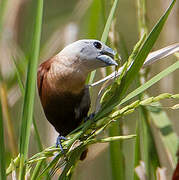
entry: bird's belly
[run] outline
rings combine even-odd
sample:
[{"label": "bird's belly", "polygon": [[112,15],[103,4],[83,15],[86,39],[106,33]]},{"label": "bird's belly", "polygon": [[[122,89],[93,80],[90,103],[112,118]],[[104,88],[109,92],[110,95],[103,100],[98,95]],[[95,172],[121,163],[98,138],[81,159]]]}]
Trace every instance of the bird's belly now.
[{"label": "bird's belly", "polygon": [[69,94],[64,95],[62,96],[50,97],[48,101],[48,104],[45,105],[44,110],[47,120],[51,123],[59,134],[65,136],[79,126],[80,122],[81,124],[82,119],[76,119],[75,116],[75,109],[78,105],[79,104],[81,99],[80,96],[73,96]]}]

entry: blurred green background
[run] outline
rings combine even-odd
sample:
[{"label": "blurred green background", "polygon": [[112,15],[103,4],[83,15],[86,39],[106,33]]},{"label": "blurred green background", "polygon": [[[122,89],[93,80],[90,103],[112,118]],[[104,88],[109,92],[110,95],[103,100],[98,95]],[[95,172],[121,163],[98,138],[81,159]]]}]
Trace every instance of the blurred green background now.
[{"label": "blurred green background", "polygon": [[[91,38],[100,39],[111,7],[111,1],[105,0],[44,0],[44,10],[41,45],[41,50],[39,63],[49,58],[57,53],[66,45],[78,39],[86,39]],[[21,76],[25,80],[27,60],[29,56],[30,48],[33,32],[35,1],[27,0],[12,0],[7,2],[4,16],[3,31],[1,36],[0,53],[0,65],[2,76],[6,85],[9,110],[9,117],[12,121],[16,136],[15,139],[17,140],[19,136],[20,121],[21,117],[22,98],[17,83],[14,65],[12,58],[13,56],[20,68]],[[115,15],[116,27],[116,32],[118,32],[119,46],[117,49],[123,60],[127,60],[127,56],[131,53],[133,47],[138,40],[139,35],[138,30],[136,5],[136,1],[132,0],[119,0],[118,7]],[[112,179],[111,175],[111,171],[109,163],[109,153],[108,144],[97,144],[90,147],[88,158],[79,163],[78,167],[74,175],[74,179],[78,179],[91,180],[95,179],[100,180],[108,180]],[[153,50],[156,50],[179,41],[179,2],[177,1],[157,42]],[[53,128],[46,120],[37,95],[35,102],[35,117],[44,147],[47,147],[54,144],[57,134]],[[166,77],[147,91],[152,97],[161,93],[168,92],[173,94],[178,93],[179,87],[179,71],[175,72]],[[168,6],[170,1],[168,0],[146,0],[147,4],[147,25],[150,30]],[[126,159],[125,167],[126,171],[126,179],[131,180],[130,175],[133,167],[134,145],[134,140],[128,140],[124,142],[124,155]],[[172,57],[163,60],[151,66],[150,71],[149,78],[172,64],[176,60]],[[134,114],[126,117],[124,123],[124,130],[125,134],[135,133],[135,120],[140,116],[137,110]],[[173,167],[165,157],[160,144],[156,137],[155,139],[158,145],[158,149],[161,154],[160,160],[163,166],[167,168],[168,177],[170,178]],[[174,129],[179,134],[179,110],[169,110],[166,108],[167,113],[172,121]],[[33,141],[34,131],[32,128],[30,147],[30,155],[37,153],[37,144]],[[9,135],[6,127],[5,129],[6,154],[10,157],[11,151],[11,147],[8,139]],[[172,105],[175,101],[165,100],[161,104],[167,107]],[[125,48],[121,48],[119,44],[125,44]],[[7,116],[5,119],[4,125],[6,126]],[[100,72],[97,78],[100,79]],[[96,92],[94,89],[94,96]]]}]

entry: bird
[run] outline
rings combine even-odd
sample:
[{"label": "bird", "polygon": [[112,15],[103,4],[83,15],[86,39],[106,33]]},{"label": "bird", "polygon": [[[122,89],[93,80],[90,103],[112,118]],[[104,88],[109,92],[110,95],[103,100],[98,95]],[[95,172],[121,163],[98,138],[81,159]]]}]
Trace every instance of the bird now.
[{"label": "bird", "polygon": [[179,178],[179,148],[176,155],[178,159],[177,158],[177,163],[175,168],[173,172],[172,179],[173,180],[178,180]]},{"label": "bird", "polygon": [[87,117],[91,102],[90,100],[89,87],[85,82],[89,73],[94,70],[103,67],[112,66],[116,66],[118,65],[114,59],[116,52],[105,44],[98,40],[92,39],[83,39],[74,42],[68,45],[63,49],[56,55],[40,64],[38,68],[37,75],[37,83],[38,91],[40,99],[46,118],[52,125],[59,134],[56,144],[60,148],[63,153],[63,148],[61,144],[61,140],[66,140],[65,136],[75,129],[82,123],[83,119]]}]

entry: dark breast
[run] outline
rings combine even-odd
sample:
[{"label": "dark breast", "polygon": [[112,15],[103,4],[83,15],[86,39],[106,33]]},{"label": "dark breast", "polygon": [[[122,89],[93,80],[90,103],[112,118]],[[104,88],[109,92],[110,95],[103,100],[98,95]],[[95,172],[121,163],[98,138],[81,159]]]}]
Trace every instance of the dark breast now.
[{"label": "dark breast", "polygon": [[79,94],[75,94],[75,95],[69,92],[62,92],[64,93],[57,92],[53,92],[53,89],[50,89],[46,80],[47,74],[50,68],[51,60],[44,62],[39,68],[38,73],[37,86],[38,84],[38,90],[41,101],[47,120],[53,125],[57,132],[61,135],[65,136],[79,126],[82,121],[84,117],[86,117],[89,110],[90,105],[90,101],[89,90],[88,86],[84,86],[84,87]]},{"label": "dark breast", "polygon": [[[82,121],[84,117],[86,117],[90,106],[90,102],[89,95],[87,97],[84,92],[89,93],[87,89],[86,91],[85,89],[78,95],[73,95],[69,93],[65,93],[54,96],[48,97],[48,101],[47,102],[44,106],[44,111],[48,121],[55,127],[56,131],[60,133],[61,135],[65,136],[79,126]],[[84,97],[86,97],[86,99],[84,102]]]}]

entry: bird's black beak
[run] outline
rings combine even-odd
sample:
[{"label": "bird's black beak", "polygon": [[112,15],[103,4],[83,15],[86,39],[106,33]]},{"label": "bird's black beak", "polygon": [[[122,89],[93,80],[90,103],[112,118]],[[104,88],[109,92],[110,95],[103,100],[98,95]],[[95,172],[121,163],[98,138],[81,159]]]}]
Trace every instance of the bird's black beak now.
[{"label": "bird's black beak", "polygon": [[107,46],[105,46],[101,51],[99,55],[98,54],[97,59],[103,61],[106,65],[107,66],[112,66],[113,65],[117,66],[119,65],[115,62],[117,61],[114,61],[114,57],[116,53],[115,51]]}]

